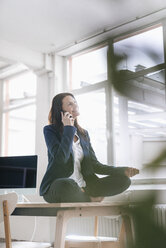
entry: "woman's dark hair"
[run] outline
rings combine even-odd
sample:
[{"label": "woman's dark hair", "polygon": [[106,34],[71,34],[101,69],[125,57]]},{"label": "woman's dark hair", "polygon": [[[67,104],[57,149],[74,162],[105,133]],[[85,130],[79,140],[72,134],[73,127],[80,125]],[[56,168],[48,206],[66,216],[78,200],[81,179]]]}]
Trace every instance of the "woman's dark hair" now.
[{"label": "woman's dark hair", "polygon": [[[61,118],[62,106],[62,102],[64,98],[64,97],[69,96],[73,97],[75,99],[74,95],[70,93],[61,93],[59,94],[58,94],[53,98],[51,107],[48,118],[49,124],[55,124],[57,129],[61,132],[63,131],[63,124]],[[80,127],[77,121],[77,119],[76,117],[74,124],[74,125],[81,134],[85,135],[85,133],[84,129]]]}]

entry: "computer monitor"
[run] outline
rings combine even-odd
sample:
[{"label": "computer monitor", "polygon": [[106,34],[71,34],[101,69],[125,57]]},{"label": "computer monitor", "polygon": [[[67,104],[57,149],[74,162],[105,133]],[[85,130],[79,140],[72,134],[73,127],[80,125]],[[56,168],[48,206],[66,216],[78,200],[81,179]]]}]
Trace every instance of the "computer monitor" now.
[{"label": "computer monitor", "polygon": [[37,171],[37,155],[31,155],[27,156],[18,156],[0,157],[0,193],[2,193],[14,191],[18,193],[19,194],[34,194],[36,191]]}]

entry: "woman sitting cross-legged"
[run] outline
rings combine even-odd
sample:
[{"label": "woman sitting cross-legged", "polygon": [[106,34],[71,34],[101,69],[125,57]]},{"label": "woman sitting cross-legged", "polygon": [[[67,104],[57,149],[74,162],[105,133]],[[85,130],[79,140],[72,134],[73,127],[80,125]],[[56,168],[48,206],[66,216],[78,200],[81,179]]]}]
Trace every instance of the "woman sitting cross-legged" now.
[{"label": "woman sitting cross-legged", "polygon": [[[44,127],[44,134],[46,143],[48,150],[48,166],[40,186],[40,194],[48,203],[73,202],[80,202],[101,201],[104,197],[118,194],[126,190],[131,185],[130,177],[131,177],[139,173],[138,169],[130,167],[116,167],[102,164],[97,159],[91,145],[89,135],[87,131],[80,127],[77,120],[77,116],[79,115],[79,108],[74,96],[69,93],[62,93],[55,96],[52,101],[51,109],[49,115],[49,125]],[[106,175],[105,177],[99,178],[96,174]]]}]

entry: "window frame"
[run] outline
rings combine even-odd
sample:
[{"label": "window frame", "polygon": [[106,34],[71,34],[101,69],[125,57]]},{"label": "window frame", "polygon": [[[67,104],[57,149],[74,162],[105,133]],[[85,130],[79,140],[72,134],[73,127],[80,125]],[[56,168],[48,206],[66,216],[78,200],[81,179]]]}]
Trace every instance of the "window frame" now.
[{"label": "window frame", "polygon": [[[163,36],[164,54],[164,62],[162,63],[148,68],[137,72],[134,72],[133,75],[128,75],[123,79],[127,82],[129,80],[134,79],[138,77],[145,76],[146,74],[158,71],[162,69],[166,70],[166,20],[161,20],[163,21],[159,21],[157,24],[153,24],[149,27],[142,27],[138,30],[134,32],[131,31],[113,39],[113,43],[121,40],[127,38],[131,37],[134,35],[148,31],[161,26],[163,27]],[[150,178],[136,178],[132,179],[132,185],[138,189],[139,189],[139,185],[151,185],[152,189],[154,184],[155,185],[157,184],[162,188],[164,183],[165,185],[166,183],[166,175],[165,178],[157,176],[158,177],[152,176]],[[166,100],[166,72],[165,74],[165,102]],[[129,98],[127,95],[127,101],[133,100],[131,99],[133,98]],[[163,166],[161,166],[161,170],[163,167]],[[144,165],[145,165],[145,163],[141,164]],[[153,171],[152,175],[153,175],[154,171]],[[126,114],[128,115],[127,111]],[[166,166],[164,166],[165,168],[166,168]]]},{"label": "window frame", "polygon": [[[37,101],[37,95],[35,96],[34,97],[31,102],[26,103],[18,105],[19,106],[9,107],[5,108],[3,104],[3,100],[4,94],[3,96],[4,90],[4,86],[5,84],[10,82],[10,80],[11,80],[18,77],[26,74],[30,72],[31,72],[31,70],[27,70],[17,73],[16,75],[10,76],[2,80],[0,80],[1,87],[0,88],[1,92],[0,97],[1,101],[0,99],[0,138],[1,136],[0,143],[0,154],[2,157],[2,145],[3,141],[2,137],[3,127],[3,114],[7,114],[14,110],[22,109],[23,108],[27,106],[34,105],[36,105]],[[4,156],[8,156],[8,148],[7,146],[8,142],[7,137],[8,139],[7,129],[9,128],[5,126],[5,149],[3,157]],[[35,130],[36,128],[36,121],[35,123]],[[35,150],[34,153],[35,155]],[[36,148],[35,149],[36,151]]]},{"label": "window frame", "polygon": [[76,54],[68,56],[67,58],[69,62],[69,79],[70,81],[68,85],[68,90],[72,92],[72,94],[76,96],[91,92],[95,92],[95,91],[103,89],[105,93],[106,105],[106,122],[107,142],[107,163],[110,164],[114,164],[115,162],[115,153],[113,144],[114,140],[114,135],[113,131],[114,127],[113,118],[113,113],[112,109],[113,101],[112,94],[113,96],[113,88],[111,84],[109,82],[108,63],[107,64],[107,80],[98,82],[94,84],[89,85],[82,88],[77,89],[73,89],[71,88],[72,82],[72,77],[71,73],[72,67],[72,58],[76,57],[89,52],[108,46],[108,42],[103,42],[102,44],[98,45],[96,45],[88,49],[86,49]]},{"label": "window frame", "polygon": [[[107,115],[106,121],[107,125],[107,129],[110,135],[108,135],[109,137],[107,141],[107,148],[108,160],[108,164],[113,163],[114,165],[115,159],[115,141],[114,143],[115,136],[114,132],[113,109],[113,100],[114,90],[110,82],[111,82],[111,77],[109,74],[109,67],[107,71],[108,75],[108,80],[93,85],[87,86],[81,89],[76,89],[72,90],[71,87],[71,82],[72,78],[70,77],[70,87],[68,87],[67,88],[75,95],[83,94],[90,91],[91,92],[101,88],[104,88],[106,93],[106,109]],[[130,36],[141,33],[154,28],[161,26],[163,27],[163,32],[164,54],[164,63],[162,63],[138,72],[136,72],[131,76],[126,77],[125,80],[133,79],[138,77],[139,76],[143,76],[149,73],[157,71],[160,69],[166,69],[166,20],[160,20],[155,23],[153,23],[139,27],[136,31],[132,30],[116,36],[117,37],[110,38],[100,43],[100,46],[108,45],[112,47],[114,43],[115,42]],[[155,183],[166,183],[166,178],[158,178],[160,177],[153,179],[154,178],[149,179],[148,178],[146,183],[146,179],[132,179],[132,180],[134,184],[138,184]],[[98,44],[95,44],[94,46],[87,48],[82,51],[76,53],[66,57],[68,58],[66,59],[73,57],[71,56],[76,56],[82,53],[88,52],[91,50],[89,49],[94,49],[98,47]],[[109,147],[112,146],[112,149],[111,154]],[[165,74],[165,82],[166,80],[166,72]],[[72,67],[70,67],[70,70],[72,70]],[[165,93],[166,91],[166,86],[165,88]],[[108,67],[108,62],[107,65]],[[108,151],[109,148],[109,153]]]}]

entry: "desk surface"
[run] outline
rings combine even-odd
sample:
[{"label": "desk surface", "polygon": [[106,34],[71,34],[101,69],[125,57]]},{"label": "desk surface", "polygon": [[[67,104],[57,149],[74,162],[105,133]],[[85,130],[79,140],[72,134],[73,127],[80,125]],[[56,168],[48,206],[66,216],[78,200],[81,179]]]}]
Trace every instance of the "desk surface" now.
[{"label": "desk surface", "polygon": [[18,203],[16,207],[19,208],[68,208],[91,207],[100,207],[122,206],[126,206],[131,205],[131,202],[126,202],[122,201],[124,202],[87,202],[65,203],[55,203],[37,202],[28,202]]},{"label": "desk surface", "polygon": [[12,215],[27,216],[57,216],[58,211],[63,210],[72,210],[77,211],[75,210],[82,211],[82,210],[86,211],[91,212],[91,216],[94,212],[113,211],[120,213],[122,208],[128,207],[131,203],[125,202],[94,202],[74,203],[52,203],[38,202],[34,203],[28,202],[24,202],[26,203],[18,203]]}]

